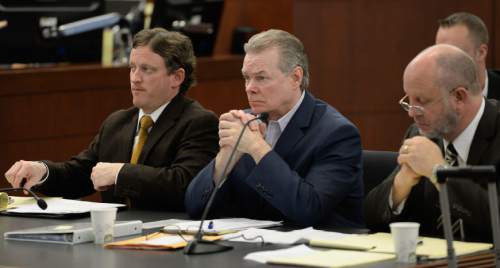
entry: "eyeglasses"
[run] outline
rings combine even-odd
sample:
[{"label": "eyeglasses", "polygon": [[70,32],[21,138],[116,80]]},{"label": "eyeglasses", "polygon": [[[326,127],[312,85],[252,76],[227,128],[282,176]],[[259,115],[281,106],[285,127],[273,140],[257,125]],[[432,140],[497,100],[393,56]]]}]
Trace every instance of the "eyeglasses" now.
[{"label": "eyeglasses", "polygon": [[[424,106],[414,105],[410,105],[408,101],[404,100],[408,98],[408,95],[404,95],[398,102],[403,109],[407,112],[413,111],[412,112],[417,116],[425,114],[425,110]],[[443,96],[439,98],[430,102],[426,103],[425,106],[429,106],[443,99],[446,96]],[[449,94],[456,90],[459,87],[455,87],[448,92]]]}]

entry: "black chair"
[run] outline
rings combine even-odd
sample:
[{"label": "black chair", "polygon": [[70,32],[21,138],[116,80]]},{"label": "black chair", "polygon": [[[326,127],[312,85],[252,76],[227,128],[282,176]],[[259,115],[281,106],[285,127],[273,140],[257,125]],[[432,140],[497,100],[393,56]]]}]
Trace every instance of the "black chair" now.
[{"label": "black chair", "polygon": [[364,184],[365,196],[375,187],[379,184],[386,178],[390,175],[397,165],[397,159],[398,153],[391,151],[383,151],[363,150],[363,176]]}]

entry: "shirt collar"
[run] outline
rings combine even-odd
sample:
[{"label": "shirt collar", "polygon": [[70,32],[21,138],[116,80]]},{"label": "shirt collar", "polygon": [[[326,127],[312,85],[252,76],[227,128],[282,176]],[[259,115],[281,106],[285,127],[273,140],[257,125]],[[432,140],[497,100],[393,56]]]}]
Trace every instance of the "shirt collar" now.
[{"label": "shirt collar", "polygon": [[488,93],[488,84],[489,82],[488,75],[487,71],[485,71],[486,73],[485,78],[485,82],[484,87],[482,92],[483,94],[483,96],[487,97]]},{"label": "shirt collar", "polygon": [[[459,159],[459,163],[462,165],[466,165],[471,145],[480,120],[484,112],[485,106],[485,100],[483,97],[482,100],[481,105],[473,120],[469,124],[463,132],[453,141],[453,145],[458,153]],[[443,139],[444,148],[446,148],[449,143],[450,142]]]},{"label": "shirt collar", "polygon": [[300,98],[290,111],[289,111],[283,116],[276,121],[273,121],[278,123],[280,127],[281,133],[285,129],[288,124],[293,116],[296,112],[300,106],[303,100],[305,95],[305,91],[303,91],[301,96]]},{"label": "shirt collar", "polygon": [[139,126],[140,119],[145,115],[149,115],[152,119],[155,124],[156,122],[163,111],[170,102],[167,102],[158,108],[150,114],[146,114],[141,108],[139,111],[139,113],[137,121],[137,126],[136,130],[138,130]]}]

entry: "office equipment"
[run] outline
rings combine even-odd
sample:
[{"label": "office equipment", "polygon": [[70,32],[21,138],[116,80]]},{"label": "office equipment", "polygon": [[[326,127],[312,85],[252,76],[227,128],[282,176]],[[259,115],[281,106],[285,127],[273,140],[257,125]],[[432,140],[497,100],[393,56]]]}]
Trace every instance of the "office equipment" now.
[{"label": "office equipment", "polygon": [[496,267],[500,268],[500,227],[497,186],[496,181],[497,179],[495,166],[489,165],[491,166],[468,166],[462,167],[442,166],[438,166],[433,170],[440,188],[439,197],[443,221],[443,224],[448,253],[447,255],[448,261],[448,267],[457,267],[457,262],[454,244],[452,243],[453,237],[451,223],[451,219],[448,192],[446,183],[447,179],[470,179],[478,181],[483,180],[487,181],[488,187],[488,194],[490,211],[491,225],[493,234],[494,250]]},{"label": "office equipment", "polygon": [[72,37],[58,37],[57,32],[57,26],[78,20],[99,15],[104,12],[104,0],[53,0],[49,1],[43,0],[0,0],[0,17],[7,22],[7,26],[0,30],[0,36],[9,42],[0,42],[0,63],[23,63],[72,62],[95,62],[100,60],[101,54],[101,31],[98,30]]},{"label": "office equipment", "polygon": [[171,30],[179,31],[191,38],[196,56],[204,56],[211,55],[213,50],[215,40],[217,36],[222,11],[224,4],[224,0],[156,0],[154,3],[154,9],[151,18],[151,27],[162,27]]},{"label": "office equipment", "polygon": [[7,210],[0,212],[1,215],[7,215],[33,217],[63,218],[87,217],[92,209],[115,207],[124,207],[124,204],[106,203],[93,202],[56,198],[46,198],[45,200],[48,206],[46,210],[42,210],[31,197],[14,197],[14,202]]},{"label": "office equipment", "polygon": [[[21,187],[17,187],[19,188],[4,188],[0,189],[0,192],[20,191],[25,191],[29,193],[36,201],[37,204],[40,209],[45,210],[47,209],[47,203],[32,191],[32,190]],[[3,208],[2,204],[1,206],[0,204],[0,209]],[[4,206],[7,207],[7,205]]]},{"label": "office equipment", "polygon": [[[90,222],[85,222],[83,223],[55,225],[14,231],[4,233],[4,238],[8,240],[13,240],[37,242],[72,244],[70,245],[93,241],[94,237],[93,231]],[[117,222],[114,226],[114,236],[117,237],[138,234],[142,232],[142,221],[126,221],[124,222]]]},{"label": "office equipment", "polygon": [[[258,116],[246,122],[243,126],[234,147],[231,151],[230,155],[227,160],[224,166],[223,170],[218,179],[218,183],[212,191],[209,198],[207,202],[200,221],[198,230],[193,240],[189,242],[184,251],[185,254],[203,254],[210,253],[219,252],[231,249],[232,247],[221,244],[216,244],[211,241],[206,241],[206,242],[202,240],[203,232],[207,232],[208,228],[203,226],[204,222],[207,218],[209,211],[215,198],[217,192],[224,183],[227,178],[228,169],[230,164],[233,159],[234,155],[244,133],[244,132],[251,122],[258,120],[260,120],[267,123],[268,118],[269,114],[265,112]],[[258,227],[267,227],[265,226],[248,226],[245,228]]]}]

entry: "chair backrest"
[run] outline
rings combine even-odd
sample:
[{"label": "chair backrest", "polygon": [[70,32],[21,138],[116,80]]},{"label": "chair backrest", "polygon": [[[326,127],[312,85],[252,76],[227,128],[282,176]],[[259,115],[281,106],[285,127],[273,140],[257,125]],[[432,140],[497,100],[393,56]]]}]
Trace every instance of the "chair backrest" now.
[{"label": "chair backrest", "polygon": [[382,182],[386,178],[390,175],[392,171],[396,168],[397,164],[397,159],[398,153],[391,151],[383,151],[363,150],[363,177],[364,181],[365,197],[369,192],[369,191]]}]

